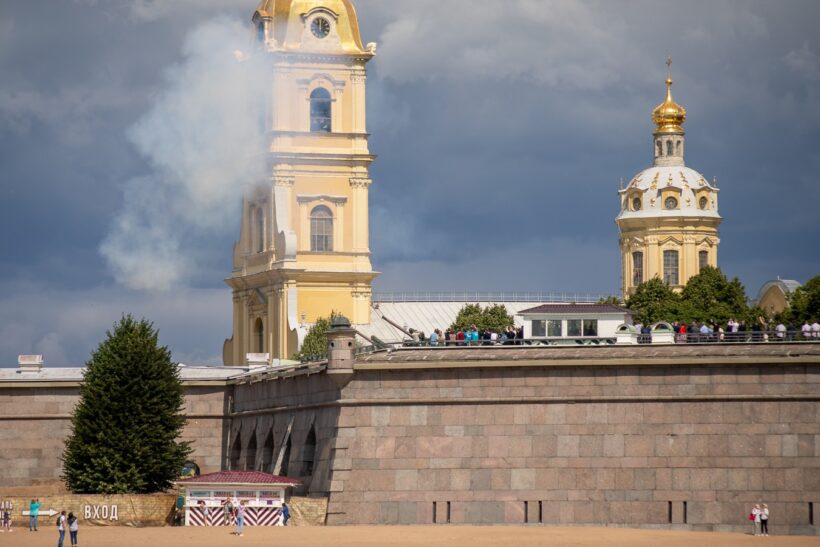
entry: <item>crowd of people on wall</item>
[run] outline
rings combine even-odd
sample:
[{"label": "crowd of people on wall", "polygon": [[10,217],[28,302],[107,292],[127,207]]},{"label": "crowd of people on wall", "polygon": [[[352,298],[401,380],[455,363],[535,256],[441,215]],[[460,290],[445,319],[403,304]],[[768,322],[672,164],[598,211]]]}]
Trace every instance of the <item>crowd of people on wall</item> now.
[{"label": "crowd of people on wall", "polygon": [[[805,341],[820,340],[820,323],[805,321],[801,327],[794,325],[787,325],[783,322],[769,323],[762,317],[748,326],[745,321],[732,318],[725,324],[714,321],[704,322],[694,322],[690,324],[674,321],[671,325],[675,333],[675,340],[679,343],[727,342]],[[635,327],[641,335],[639,342],[648,344],[651,340],[651,326],[635,323]]]},{"label": "crowd of people on wall", "polygon": [[427,345],[432,347],[447,346],[492,345],[510,345],[521,344],[524,338],[524,331],[523,326],[519,327],[509,326],[499,332],[489,329],[480,330],[474,324],[469,327],[461,329],[447,328],[446,330],[436,329],[428,336],[422,331],[411,329],[407,331],[411,337],[410,344]]}]

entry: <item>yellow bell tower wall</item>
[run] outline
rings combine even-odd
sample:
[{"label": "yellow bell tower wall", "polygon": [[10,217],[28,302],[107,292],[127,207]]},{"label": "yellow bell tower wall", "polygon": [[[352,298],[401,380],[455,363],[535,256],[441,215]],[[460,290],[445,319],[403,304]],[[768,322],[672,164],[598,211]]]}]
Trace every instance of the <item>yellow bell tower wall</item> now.
[{"label": "yellow bell tower wall", "polygon": [[369,153],[366,123],[366,64],[375,54],[375,44],[362,46],[355,9],[348,0],[262,0],[253,17],[254,33],[258,40],[258,55],[265,55],[266,65],[271,67],[269,96],[263,99],[269,138],[267,151],[268,177],[244,198],[240,237],[234,249],[234,270],[226,280],[234,292],[234,322],[232,338],[225,343],[225,364],[244,365],[247,353],[269,353],[272,358],[288,358],[296,352],[310,324],[336,310],[349,318],[354,325],[370,323],[371,282],[378,274],[371,269],[369,242],[369,167],[375,158]]}]

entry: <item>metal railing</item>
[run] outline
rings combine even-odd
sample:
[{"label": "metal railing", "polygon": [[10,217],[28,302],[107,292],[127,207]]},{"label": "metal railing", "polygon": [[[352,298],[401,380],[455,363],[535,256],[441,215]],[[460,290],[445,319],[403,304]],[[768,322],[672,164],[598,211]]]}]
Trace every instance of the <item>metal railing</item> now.
[{"label": "metal railing", "polygon": [[372,303],[423,302],[521,302],[546,303],[596,303],[610,295],[587,293],[557,292],[484,292],[462,291],[452,291],[450,292],[374,292],[372,296]]}]

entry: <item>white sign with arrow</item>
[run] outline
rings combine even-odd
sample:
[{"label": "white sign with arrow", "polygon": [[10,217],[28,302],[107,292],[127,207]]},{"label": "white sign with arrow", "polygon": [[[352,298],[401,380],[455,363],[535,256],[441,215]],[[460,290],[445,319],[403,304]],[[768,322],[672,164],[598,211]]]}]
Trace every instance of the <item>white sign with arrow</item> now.
[{"label": "white sign with arrow", "polygon": [[[50,509],[46,511],[41,510],[40,512],[39,510],[39,515],[43,515],[51,517],[52,516],[59,514],[59,512],[52,509]],[[24,510],[23,512],[22,510],[22,515],[29,516],[32,514],[29,510]]]}]

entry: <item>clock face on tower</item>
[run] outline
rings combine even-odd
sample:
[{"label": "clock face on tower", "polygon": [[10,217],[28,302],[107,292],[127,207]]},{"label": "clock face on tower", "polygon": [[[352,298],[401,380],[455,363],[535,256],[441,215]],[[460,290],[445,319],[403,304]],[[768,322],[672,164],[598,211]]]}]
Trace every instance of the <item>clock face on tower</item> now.
[{"label": "clock face on tower", "polygon": [[322,39],[329,35],[330,29],[330,24],[327,19],[322,17],[318,17],[312,21],[311,26],[311,31],[313,35],[317,38]]}]

